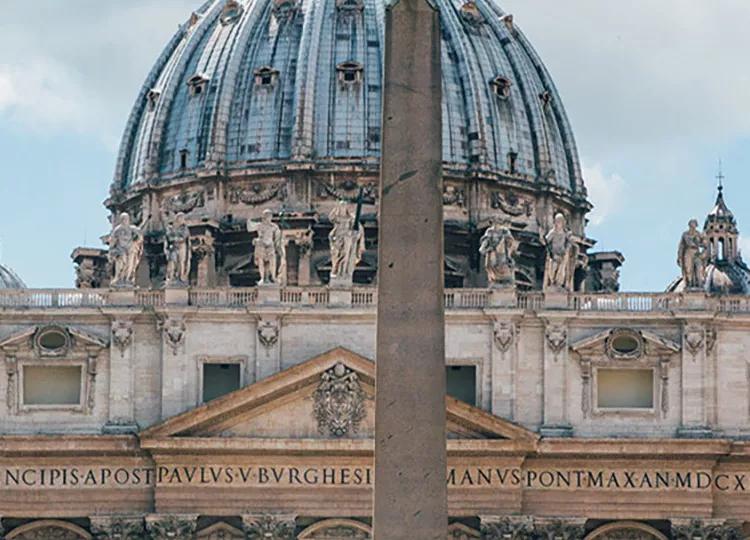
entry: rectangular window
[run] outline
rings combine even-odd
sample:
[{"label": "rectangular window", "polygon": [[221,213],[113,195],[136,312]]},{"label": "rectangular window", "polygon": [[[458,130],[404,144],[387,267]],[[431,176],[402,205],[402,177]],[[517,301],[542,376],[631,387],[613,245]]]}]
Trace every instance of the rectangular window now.
[{"label": "rectangular window", "polygon": [[447,382],[447,394],[450,396],[465,402],[471,405],[476,405],[476,366],[449,366],[446,368]]},{"label": "rectangular window", "polygon": [[597,369],[597,407],[603,409],[651,409],[654,405],[654,371],[650,369]]},{"label": "rectangular window", "polygon": [[81,402],[81,366],[23,366],[23,404],[34,406],[78,406]]},{"label": "rectangular window", "polygon": [[234,391],[240,388],[240,364],[218,363],[205,363],[203,366],[203,392],[202,399],[204,403],[212,400]]}]

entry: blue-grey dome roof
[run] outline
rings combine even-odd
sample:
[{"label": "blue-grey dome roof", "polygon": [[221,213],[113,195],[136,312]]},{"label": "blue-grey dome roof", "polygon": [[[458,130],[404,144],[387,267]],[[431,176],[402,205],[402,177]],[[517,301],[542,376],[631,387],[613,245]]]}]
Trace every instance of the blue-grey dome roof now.
[{"label": "blue-grey dome roof", "polygon": [[22,280],[18,276],[14,271],[4,265],[0,264],[0,289],[22,289],[27,287]]},{"label": "blue-grey dome roof", "polygon": [[[385,0],[214,0],[206,3],[181,27],[157,61],[141,91],[126,127],[113,186],[117,191],[143,183],[156,183],[201,171],[228,171],[304,163],[377,165],[381,147],[381,111]],[[441,13],[444,98],[443,159],[450,170],[509,174],[534,182],[543,181],[585,195],[573,133],[552,79],[535,51],[507,14],[491,0],[434,0]]]}]

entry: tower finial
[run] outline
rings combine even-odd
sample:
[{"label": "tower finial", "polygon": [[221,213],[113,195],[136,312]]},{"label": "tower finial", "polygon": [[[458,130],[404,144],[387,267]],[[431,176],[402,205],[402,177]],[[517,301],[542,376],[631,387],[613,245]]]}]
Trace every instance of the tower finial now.
[{"label": "tower finial", "polygon": [[716,178],[718,181],[718,189],[720,193],[723,191],[723,181],[725,178],[723,171],[722,161],[723,160],[719,159],[718,166],[718,172]]}]

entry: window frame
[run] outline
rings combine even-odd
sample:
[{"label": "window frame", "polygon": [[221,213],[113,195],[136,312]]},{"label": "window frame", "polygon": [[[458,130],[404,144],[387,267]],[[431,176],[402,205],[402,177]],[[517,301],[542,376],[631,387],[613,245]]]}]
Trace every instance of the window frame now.
[{"label": "window frame", "polygon": [[475,404],[471,406],[478,408],[485,409],[485,394],[483,390],[484,368],[483,370],[484,363],[482,359],[478,358],[448,358],[445,365],[446,369],[450,367],[475,367]]},{"label": "window frame", "polygon": [[199,406],[207,403],[203,400],[204,392],[204,366],[207,364],[235,364],[239,365],[239,385],[238,389],[244,388],[248,383],[247,369],[248,361],[248,357],[244,355],[218,356],[212,356],[204,355],[197,358],[197,367],[198,375],[197,382],[196,405]]},{"label": "window frame", "polygon": [[[652,418],[658,414],[659,382],[659,377],[658,368],[654,366],[634,364],[636,365],[606,365],[592,366],[592,376],[593,382],[591,390],[592,394],[592,414],[596,416],[604,416],[616,413],[631,416],[638,416]],[[599,370],[610,371],[650,371],[652,376],[651,387],[652,400],[651,407],[599,407]]]},{"label": "window frame", "polygon": [[[89,392],[87,372],[87,363],[85,360],[77,359],[50,361],[44,361],[24,359],[18,359],[17,384],[18,408],[18,413],[48,412],[53,411],[80,413],[86,413],[86,405]],[[76,367],[80,370],[79,404],[29,404],[25,402],[25,387],[26,367],[42,368],[49,367]]]}]

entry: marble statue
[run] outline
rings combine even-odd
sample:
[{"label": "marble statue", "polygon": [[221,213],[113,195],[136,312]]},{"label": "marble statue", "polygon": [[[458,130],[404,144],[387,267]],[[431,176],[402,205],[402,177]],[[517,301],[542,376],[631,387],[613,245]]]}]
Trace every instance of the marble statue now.
[{"label": "marble statue", "polygon": [[143,234],[139,227],[131,224],[129,214],[124,212],[119,217],[119,221],[114,227],[110,235],[109,244],[110,248],[108,256],[113,268],[113,274],[112,287],[131,287],[135,285],[136,272],[143,253]]},{"label": "marble statue", "polygon": [[688,226],[688,230],[683,233],[681,237],[678,249],[677,264],[681,268],[683,281],[686,289],[702,289],[705,282],[705,274],[706,260],[708,256],[708,247],[704,236],[698,229],[698,222],[694,219],[690,219]]},{"label": "marble statue", "polygon": [[263,211],[261,221],[248,221],[247,228],[248,232],[257,232],[258,237],[253,240],[254,250],[254,260],[260,274],[258,285],[281,284],[285,281],[286,267],[286,252],[280,227],[272,221],[273,212],[267,209]]},{"label": "marble statue", "polygon": [[353,277],[356,266],[361,259],[365,249],[364,229],[360,227],[346,202],[341,200],[329,214],[329,218],[333,226],[329,236],[331,263],[330,284],[352,285]]},{"label": "marble statue", "polygon": [[492,220],[480,241],[479,253],[485,257],[485,269],[487,273],[488,280],[490,287],[513,287],[515,283],[515,257],[518,247],[518,243],[513,236],[507,220],[500,222]]},{"label": "marble statue", "polygon": [[560,213],[555,215],[553,228],[541,239],[546,249],[544,280],[544,290],[572,291],[574,284],[574,273],[578,248],[573,238],[572,233],[568,230],[565,216]]},{"label": "marble statue", "polygon": [[186,286],[189,282],[190,267],[191,263],[190,232],[188,227],[185,222],[185,214],[179,211],[176,215],[173,223],[167,224],[165,235],[164,252],[166,256],[166,275],[165,282],[167,286]]}]

